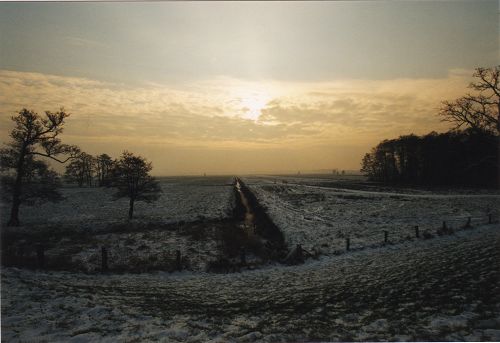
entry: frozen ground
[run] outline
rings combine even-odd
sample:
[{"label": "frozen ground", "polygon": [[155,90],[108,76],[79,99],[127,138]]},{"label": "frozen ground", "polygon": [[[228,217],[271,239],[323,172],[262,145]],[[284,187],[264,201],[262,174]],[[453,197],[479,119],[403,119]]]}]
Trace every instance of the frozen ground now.
[{"label": "frozen ground", "polygon": [[224,253],[225,237],[221,234],[223,230],[233,230],[236,223],[230,220],[208,220],[164,225],[156,223],[145,224],[136,222],[126,223],[108,227],[103,231],[95,232],[68,230],[64,227],[60,230],[39,232],[31,231],[17,233],[13,231],[2,236],[2,265],[9,266],[37,267],[37,247],[41,245],[44,249],[44,267],[51,270],[80,271],[89,273],[100,272],[102,268],[102,247],[107,250],[107,264],[110,271],[119,272],[173,271],[178,269],[177,252],[180,251],[182,269],[193,271],[206,271],[213,262],[218,260]]},{"label": "frozen ground", "polygon": [[[65,188],[65,202],[22,209],[21,218],[26,224],[25,228],[38,227],[37,238],[43,229],[60,228],[47,242],[46,260],[59,260],[65,256],[80,269],[92,273],[30,271],[26,269],[2,268],[2,341],[110,341],[218,342],[283,341],[453,340],[457,341],[500,340],[500,226],[497,221],[500,195],[494,192],[449,191],[431,192],[423,190],[387,189],[361,185],[336,183],[318,178],[248,178],[244,180],[283,232],[289,244],[300,243],[308,250],[321,250],[323,254],[319,260],[308,259],[304,265],[290,267],[272,265],[256,270],[224,275],[203,273],[207,262],[216,257],[218,225],[223,225],[234,204],[230,178],[173,178],[162,180],[163,197],[151,207],[138,203],[136,220],[126,224],[127,201],[112,202],[110,190]],[[97,274],[101,244],[109,247],[111,268],[145,272],[152,269],[168,270],[175,250],[180,248],[189,257],[193,272],[173,273],[159,272],[136,274]],[[455,234],[428,240],[414,238],[414,224],[434,233],[444,220],[455,229]],[[333,253],[344,248],[344,239],[351,236],[351,247],[372,246],[368,249],[337,255]],[[382,247],[383,230],[389,231],[389,240],[393,243]],[[64,231],[73,226],[84,229],[103,228],[104,230],[86,234],[93,230]],[[468,215],[472,217],[472,229],[461,229]],[[487,213],[493,213],[495,224],[485,225]]]},{"label": "frozen ground", "polygon": [[8,268],[2,269],[2,340],[10,342],[28,341],[75,342],[104,341],[225,342],[331,340],[386,340],[409,341],[421,340],[470,341],[500,340],[500,225],[494,224],[459,232],[453,235],[354,252],[338,256],[324,256],[319,261],[309,260],[305,265],[290,267],[273,267],[236,274],[175,274],[161,273],[134,275],[126,274],[94,275],[60,272],[40,272]]},{"label": "frozen ground", "polygon": [[261,204],[265,206],[272,220],[282,231],[289,246],[300,244],[307,250],[317,250],[325,255],[344,250],[346,237],[350,237],[350,244],[353,249],[382,243],[384,239],[384,231],[388,231],[389,241],[395,243],[415,236],[415,225],[419,226],[421,234],[426,230],[435,234],[437,228],[441,227],[443,221],[455,230],[463,228],[468,217],[472,218],[472,226],[488,222],[488,213],[492,213],[494,220],[498,220],[500,205],[500,193],[494,192],[463,190],[459,191],[443,190],[438,192],[410,189],[385,189],[352,183],[352,178],[339,179],[312,177],[270,177],[247,177],[242,179],[254,193]]},{"label": "frozen ground", "polygon": [[141,272],[155,270],[171,271],[176,269],[176,251],[180,251],[183,269],[194,271],[206,271],[209,263],[217,259],[220,254],[220,249],[217,238],[217,223],[205,222],[199,222],[176,226],[168,226],[155,229],[104,233],[91,236],[86,239],[75,237],[71,239],[63,239],[50,245],[46,245],[46,263],[49,267],[58,261],[65,260],[66,264],[60,267],[65,270],[77,270],[87,272],[94,272],[101,269],[101,247],[106,246],[108,253],[108,268],[117,271],[128,271]]},{"label": "frozen ground", "polygon": [[[162,178],[160,184],[163,192],[159,200],[150,204],[142,202],[137,202],[134,211],[135,221],[151,221],[163,223],[169,223],[181,221],[190,221],[202,218],[218,218],[227,217],[233,206],[231,177],[172,177],[170,178]],[[107,188],[88,188],[66,187],[61,190],[65,199],[57,203],[44,203],[40,205],[32,206],[22,205],[20,209],[20,218],[23,225],[44,225],[63,224],[67,226],[74,225],[80,228],[97,229],[112,223],[127,221],[128,213],[128,199],[113,200],[112,195],[115,190]],[[0,209],[0,217],[4,222],[9,212],[8,204],[2,203]]]}]

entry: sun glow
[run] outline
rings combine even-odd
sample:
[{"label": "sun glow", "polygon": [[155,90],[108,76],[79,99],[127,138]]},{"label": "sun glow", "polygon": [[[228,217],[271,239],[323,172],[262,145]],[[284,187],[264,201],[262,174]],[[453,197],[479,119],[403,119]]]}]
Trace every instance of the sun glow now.
[{"label": "sun glow", "polygon": [[233,97],[235,104],[239,110],[239,115],[243,118],[248,119],[254,121],[258,121],[262,111],[266,106],[277,94],[272,94],[268,88],[264,89],[254,85],[246,85],[232,92],[231,96]]},{"label": "sun glow", "polygon": [[252,96],[242,99],[241,104],[242,105],[243,117],[252,120],[257,121],[260,115],[261,115],[261,111],[266,105],[270,99],[269,97],[261,96]]}]

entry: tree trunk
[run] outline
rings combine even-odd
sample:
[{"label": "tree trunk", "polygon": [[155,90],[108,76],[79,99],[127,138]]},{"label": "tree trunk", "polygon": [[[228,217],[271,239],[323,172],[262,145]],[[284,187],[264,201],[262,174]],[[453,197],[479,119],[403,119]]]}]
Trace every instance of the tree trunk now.
[{"label": "tree trunk", "polygon": [[129,219],[132,219],[133,217],[134,203],[134,199],[132,198],[130,198],[129,205]]},{"label": "tree trunk", "polygon": [[500,135],[500,103],[499,101],[498,108],[497,124],[497,130]]},{"label": "tree trunk", "polygon": [[19,208],[20,204],[19,200],[17,200],[13,199],[13,202],[11,210],[10,218],[7,224],[7,226],[18,226],[20,225],[19,216]]},{"label": "tree trunk", "polygon": [[13,189],[12,200],[12,206],[11,211],[10,218],[6,226],[20,226],[19,215],[19,209],[21,202],[22,182],[22,178],[24,171],[24,160],[26,151],[26,147],[27,146],[23,145],[20,154],[19,159],[16,170],[16,178]]}]

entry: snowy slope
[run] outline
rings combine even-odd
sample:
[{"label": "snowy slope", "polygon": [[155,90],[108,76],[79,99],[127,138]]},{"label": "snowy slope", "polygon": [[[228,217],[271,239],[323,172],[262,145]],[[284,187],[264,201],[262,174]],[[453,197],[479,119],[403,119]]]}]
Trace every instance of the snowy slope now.
[{"label": "snowy slope", "polygon": [[401,193],[331,188],[298,183],[296,178],[286,179],[288,183],[276,182],[276,178],[255,178],[250,177],[243,179],[257,197],[277,226],[282,230],[289,245],[302,244],[307,250],[316,250],[326,254],[345,249],[345,238],[350,237],[351,248],[365,247],[384,242],[384,231],[388,231],[389,242],[399,242],[415,235],[415,226],[419,226],[420,232],[427,230],[433,233],[446,221],[446,225],[456,230],[463,228],[469,216],[472,220],[472,225],[485,224],[488,220],[488,213],[492,213],[494,221],[498,219],[500,204],[500,194],[436,194],[429,192]]},{"label": "snowy slope", "polygon": [[2,270],[2,340],[12,342],[39,340],[72,342],[107,341],[219,342],[332,340],[496,340],[500,340],[500,226],[496,224],[460,232],[455,235],[351,253],[309,262],[304,265],[292,267],[269,267],[265,269],[229,275],[193,274],[90,275],[58,272],[37,272],[8,268]]}]

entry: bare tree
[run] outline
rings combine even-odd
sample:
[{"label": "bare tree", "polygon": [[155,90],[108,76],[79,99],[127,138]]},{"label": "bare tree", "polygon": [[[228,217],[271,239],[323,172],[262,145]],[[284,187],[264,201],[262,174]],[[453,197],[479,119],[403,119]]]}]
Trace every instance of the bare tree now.
[{"label": "bare tree", "polygon": [[85,184],[89,187],[91,187],[93,178],[96,171],[96,159],[92,155],[82,152],[77,156],[66,166],[65,177],[69,182],[77,183],[80,188]]},{"label": "bare tree", "polygon": [[64,176],[65,180],[69,183],[74,183],[78,184],[79,187],[83,187],[83,183],[84,179],[82,170],[81,166],[81,162],[77,159],[75,159],[68,164],[65,169],[65,173]]},{"label": "bare tree", "polygon": [[96,173],[98,180],[98,185],[101,186],[105,186],[109,184],[110,180],[110,176],[113,165],[113,161],[109,155],[105,154],[102,154],[96,157]]},{"label": "bare tree", "polygon": [[120,159],[116,161],[113,171],[112,186],[116,187],[117,191],[114,195],[116,199],[127,197],[129,198],[129,219],[133,218],[134,205],[135,201],[144,201],[149,203],[158,199],[161,192],[158,182],[148,173],[152,170],[152,164],[142,157],[133,155],[132,153],[125,151],[122,155]]},{"label": "bare tree", "polygon": [[468,94],[452,102],[444,101],[439,113],[443,118],[442,120],[454,123],[457,129],[463,126],[468,126],[474,129],[480,129],[500,133],[500,91],[499,87],[500,65],[492,68],[477,68],[473,76],[478,80],[469,84],[469,88],[477,91],[477,94]]},{"label": "bare tree", "polygon": [[[12,141],[7,144],[7,148],[0,149],[0,155],[2,171],[10,173],[12,180],[10,186],[6,186],[11,196],[12,204],[10,218],[7,225],[12,226],[19,226],[19,208],[23,200],[24,189],[23,187],[33,172],[37,170],[39,175],[48,175],[46,170],[41,172],[40,162],[34,158],[38,156],[47,158],[58,162],[63,163],[76,155],[79,151],[78,147],[62,144],[58,136],[63,132],[64,120],[70,115],[61,108],[58,112],[45,111],[45,118],[30,110],[23,109],[15,116],[10,117],[16,125],[10,134]],[[59,158],[60,154],[67,156],[64,160]]]}]

